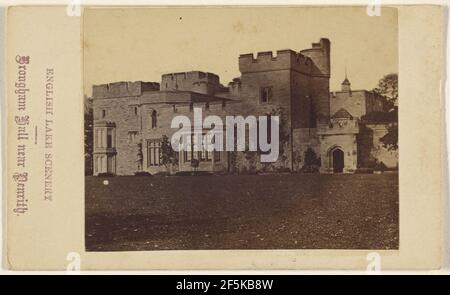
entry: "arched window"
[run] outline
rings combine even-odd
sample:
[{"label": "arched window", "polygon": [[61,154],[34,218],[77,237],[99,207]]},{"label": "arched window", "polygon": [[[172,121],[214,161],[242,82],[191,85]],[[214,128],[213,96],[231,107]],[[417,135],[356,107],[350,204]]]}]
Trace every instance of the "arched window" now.
[{"label": "arched window", "polygon": [[157,112],[154,110],[153,109],[151,116],[151,126],[152,128],[156,128],[157,126]]}]

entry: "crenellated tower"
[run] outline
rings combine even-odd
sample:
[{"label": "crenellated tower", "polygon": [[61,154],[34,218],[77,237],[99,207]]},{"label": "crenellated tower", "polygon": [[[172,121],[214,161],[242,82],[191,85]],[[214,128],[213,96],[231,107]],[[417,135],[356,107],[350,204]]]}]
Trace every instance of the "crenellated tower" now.
[{"label": "crenellated tower", "polygon": [[330,43],[328,39],[322,38],[319,42],[313,43],[311,48],[298,52],[291,50],[278,50],[275,55],[271,52],[258,52],[256,58],[251,54],[244,54],[239,57],[239,69],[241,73],[241,85],[240,98],[252,104],[257,104],[264,109],[264,104],[281,106],[289,109],[291,123],[293,128],[311,128],[316,126],[316,121],[327,122],[330,116],[329,97],[330,62]]}]

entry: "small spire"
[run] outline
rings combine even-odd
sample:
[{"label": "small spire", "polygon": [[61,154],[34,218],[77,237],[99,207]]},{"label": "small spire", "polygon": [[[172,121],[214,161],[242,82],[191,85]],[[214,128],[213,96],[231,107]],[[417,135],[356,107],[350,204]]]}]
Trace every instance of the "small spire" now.
[{"label": "small spire", "polygon": [[345,64],[345,78],[343,82],[341,84],[341,91],[350,92],[351,90],[350,84],[351,86],[351,84],[349,80],[348,81],[347,71],[347,67]]},{"label": "small spire", "polygon": [[347,67],[345,64],[345,78],[343,82],[341,83],[344,85],[350,85],[350,81],[348,79],[347,71]]}]

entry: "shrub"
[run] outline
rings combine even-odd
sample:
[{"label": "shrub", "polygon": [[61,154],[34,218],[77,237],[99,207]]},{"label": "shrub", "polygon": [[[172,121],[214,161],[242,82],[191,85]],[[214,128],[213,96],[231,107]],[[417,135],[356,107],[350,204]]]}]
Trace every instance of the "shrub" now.
[{"label": "shrub", "polygon": [[374,168],[375,171],[380,171],[382,172],[386,170],[387,169],[386,165],[382,162],[378,162],[378,164],[377,162]]},{"label": "shrub", "polygon": [[159,171],[161,172],[157,172],[152,175],[155,176],[164,177],[167,176],[171,176],[171,173],[166,171]]},{"label": "shrub", "polygon": [[276,172],[283,173],[287,173],[292,171],[287,167],[281,166],[280,166],[275,168]]},{"label": "shrub", "polygon": [[112,177],[116,176],[112,173],[108,172],[101,172],[103,173],[99,173],[98,176],[99,177]]},{"label": "shrub", "polygon": [[135,172],[134,175],[137,176],[152,176],[149,172],[143,171],[137,171],[139,172]]},{"label": "shrub", "polygon": [[208,171],[180,171],[175,173],[176,176],[207,176],[212,175],[214,174]]},{"label": "shrub", "polygon": [[381,111],[374,111],[361,116],[361,121],[364,123],[369,123],[367,124],[374,123],[372,124],[381,123],[391,123],[398,122],[398,112],[396,111],[385,112]]},{"label": "shrub", "polygon": [[320,166],[316,165],[304,165],[300,170],[301,173],[318,173],[320,168]]},{"label": "shrub", "polygon": [[179,171],[174,174],[177,176],[191,176],[192,174],[192,172],[190,171]]},{"label": "shrub", "polygon": [[309,146],[308,148],[305,152],[304,159],[305,164],[303,166],[300,170],[300,172],[305,173],[318,173],[321,165],[321,160],[319,156],[318,158],[316,154]]}]

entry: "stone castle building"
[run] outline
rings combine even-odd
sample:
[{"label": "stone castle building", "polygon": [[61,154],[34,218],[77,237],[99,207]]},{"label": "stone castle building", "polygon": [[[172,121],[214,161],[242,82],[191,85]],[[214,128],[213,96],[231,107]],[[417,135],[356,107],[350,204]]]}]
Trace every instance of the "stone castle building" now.
[{"label": "stone castle building", "polygon": [[[193,108],[202,108],[203,116],[216,115],[225,120],[225,116],[265,116],[278,115],[280,119],[280,153],[277,161],[272,163],[260,163],[258,152],[196,151],[180,151],[173,169],[177,171],[209,171],[219,173],[243,173],[289,171],[300,171],[306,167],[316,167],[323,173],[353,173],[359,168],[381,161],[389,167],[395,167],[398,162],[396,153],[388,151],[378,140],[386,134],[388,125],[384,122],[373,124],[364,123],[361,119],[365,114],[384,110],[384,98],[371,92],[363,90],[352,90],[346,77],[340,91],[330,93],[330,40],[322,39],[317,43],[313,43],[311,48],[296,52],[292,50],[278,50],[275,57],[272,52],[259,52],[256,57],[252,54],[244,54],[239,57],[239,69],[241,76],[236,78],[225,87],[221,84],[218,75],[198,71],[164,74],[160,83],[150,82],[120,82],[93,86],[94,142],[94,175],[109,173],[120,175],[132,175],[139,171],[145,171],[152,174],[168,171],[168,166],[161,161],[163,136],[170,137],[177,129],[171,129],[171,120],[178,115],[185,115],[193,120]],[[194,168],[192,164],[194,160],[199,166]]]}]

